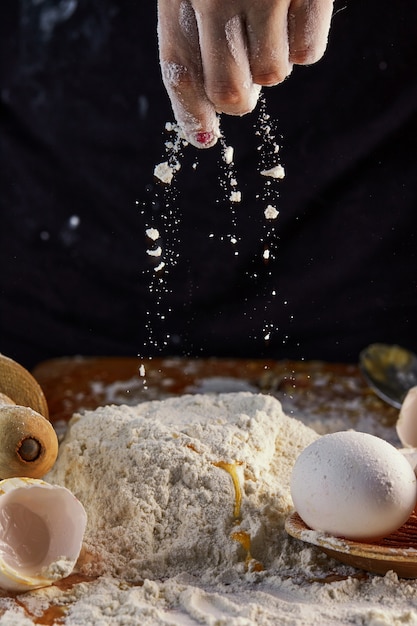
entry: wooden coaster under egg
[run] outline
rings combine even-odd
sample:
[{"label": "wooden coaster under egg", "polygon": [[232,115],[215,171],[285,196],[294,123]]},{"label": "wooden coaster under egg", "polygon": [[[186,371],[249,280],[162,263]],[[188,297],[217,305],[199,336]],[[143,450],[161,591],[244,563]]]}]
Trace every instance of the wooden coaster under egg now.
[{"label": "wooden coaster under egg", "polygon": [[328,534],[311,530],[295,511],[286,520],[285,528],[288,534],[295,538],[318,547],[329,556],[345,564],[374,573],[383,575],[392,570],[401,578],[417,578],[417,517],[415,511],[403,526],[385,538],[375,543],[358,542],[334,537]]}]

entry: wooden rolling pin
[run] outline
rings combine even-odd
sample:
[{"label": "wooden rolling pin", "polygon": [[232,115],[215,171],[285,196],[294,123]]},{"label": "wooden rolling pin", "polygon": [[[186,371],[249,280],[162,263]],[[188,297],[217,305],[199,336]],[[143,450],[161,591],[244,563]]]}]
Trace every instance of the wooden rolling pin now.
[{"label": "wooden rolling pin", "polygon": [[54,429],[49,420],[49,415],[47,403],[41,387],[33,377],[25,368],[6,356],[0,354],[0,479],[15,477],[41,478],[51,469],[55,462],[58,452],[58,441]]}]

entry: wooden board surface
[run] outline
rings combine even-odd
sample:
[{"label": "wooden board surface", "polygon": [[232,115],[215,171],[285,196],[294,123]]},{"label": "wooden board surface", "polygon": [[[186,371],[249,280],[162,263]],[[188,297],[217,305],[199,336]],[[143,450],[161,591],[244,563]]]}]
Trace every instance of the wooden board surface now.
[{"label": "wooden board surface", "polygon": [[173,358],[145,360],[127,357],[102,357],[98,358],[63,358],[46,361],[38,365],[32,372],[40,384],[46,396],[52,421],[67,420],[76,411],[95,408],[105,404],[136,404],[143,401],[187,393],[248,390],[269,393],[277,397],[282,403],[285,411],[308,423],[340,418],[340,423],[347,420],[356,428],[362,419],[376,421],[388,429],[392,429],[398,416],[398,411],[383,402],[370,390],[356,365],[334,364],[315,361],[284,361],[229,359],[195,359]]}]

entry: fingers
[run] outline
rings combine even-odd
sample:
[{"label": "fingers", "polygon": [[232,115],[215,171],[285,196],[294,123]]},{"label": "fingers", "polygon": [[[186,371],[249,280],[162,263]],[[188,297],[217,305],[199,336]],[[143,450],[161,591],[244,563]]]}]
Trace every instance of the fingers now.
[{"label": "fingers", "polygon": [[319,60],[325,51],[332,13],[333,0],[158,0],[158,28],[162,76],[171,101],[175,116],[188,141],[198,147],[209,147],[215,144],[220,135],[218,113],[242,115],[252,110],[256,105],[261,86],[275,85],[283,81],[291,72],[293,64],[309,64]]},{"label": "fingers", "polygon": [[211,10],[202,13],[198,6],[205,2],[195,3],[196,16],[198,27],[205,90],[208,97],[218,112],[236,115],[242,115],[252,110],[256,105],[260,89],[253,83],[248,55],[246,31],[242,16],[235,13],[236,9],[232,3],[222,0],[218,2],[211,0]]},{"label": "fingers", "polygon": [[189,0],[159,0],[158,9],[158,27],[161,71],[164,83],[171,101],[175,117],[188,141],[198,147],[212,147],[220,135],[218,113],[242,115],[252,110],[256,105],[261,88],[253,83],[248,57],[245,27],[233,4],[222,0],[193,0],[194,7]]},{"label": "fingers", "polygon": [[247,15],[250,66],[254,82],[264,86],[276,85],[284,80],[291,72],[293,64],[311,64],[319,60],[323,55],[326,47],[334,0],[259,0],[249,7]]},{"label": "fingers", "polygon": [[158,27],[160,62],[163,81],[170,98],[175,117],[187,140],[197,147],[210,147],[215,144],[220,135],[218,118],[213,104],[208,98],[205,90],[197,26],[195,15],[190,3],[185,0],[159,0],[158,7]]},{"label": "fingers", "polygon": [[290,6],[288,20],[288,32],[290,51],[289,57],[292,62],[298,64],[312,64],[319,60],[323,55],[326,48],[333,7],[333,0],[293,0]]},{"label": "fingers", "polygon": [[291,73],[292,67],[290,60],[288,32],[288,13],[290,0],[260,0],[249,7],[247,15],[247,28],[251,74],[254,82],[263,86],[275,85],[281,82]]}]

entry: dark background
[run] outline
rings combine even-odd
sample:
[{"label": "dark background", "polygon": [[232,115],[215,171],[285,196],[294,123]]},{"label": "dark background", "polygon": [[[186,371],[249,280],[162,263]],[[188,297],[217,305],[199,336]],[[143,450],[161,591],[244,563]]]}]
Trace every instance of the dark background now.
[{"label": "dark background", "polygon": [[[167,354],[320,359],[356,362],[360,349],[373,342],[399,343],[417,351],[417,162],[417,3],[406,0],[394,6],[389,0],[337,1],[326,58],[310,68],[297,67],[283,85],[265,90],[265,106],[282,138],[280,156],[287,177],[272,188],[279,191],[278,201],[259,174],[260,158],[275,164],[269,148],[258,150],[260,109],[242,118],[223,117],[221,124],[226,143],[235,147],[235,174],[244,199],[235,207],[236,228],[224,185],[227,180],[220,145],[206,152],[186,147],[174,186],[167,191],[153,178],[154,165],[165,159],[166,123],[174,118],[160,78],[156,37],[156,5],[148,0],[2,0],[0,7],[1,98],[0,103],[0,351],[29,366],[47,358],[66,355],[137,355]],[[173,253],[160,285],[154,275],[155,260],[146,253],[149,243],[144,232],[150,224],[160,229],[164,249]],[[262,212],[269,197],[281,212],[270,234]],[[275,257],[265,264],[261,254],[267,241]],[[237,256],[227,237],[232,231],[238,235]],[[263,339],[270,324],[274,327],[268,342]]]}]

